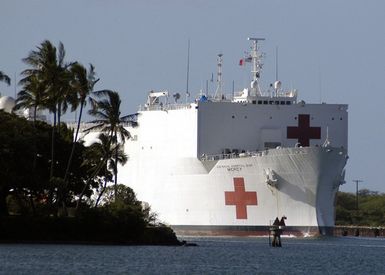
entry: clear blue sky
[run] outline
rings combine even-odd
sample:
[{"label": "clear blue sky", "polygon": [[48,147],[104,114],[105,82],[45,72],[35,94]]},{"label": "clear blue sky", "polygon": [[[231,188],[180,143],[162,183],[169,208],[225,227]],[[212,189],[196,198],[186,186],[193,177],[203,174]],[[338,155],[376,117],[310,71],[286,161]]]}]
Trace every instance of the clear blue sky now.
[{"label": "clear blue sky", "polygon": [[[205,82],[216,69],[216,54],[224,53],[223,76],[226,90],[231,92],[231,82],[235,80],[235,87],[239,89],[248,84],[247,74],[238,65],[238,61],[249,47],[247,36],[265,37],[266,41],[261,44],[266,56],[264,61],[263,82],[266,86],[275,79],[275,47],[279,46],[279,76],[284,86],[297,88],[301,98],[307,102],[349,103],[349,159],[347,167],[346,184],[341,187],[342,191],[355,191],[354,179],[363,179],[360,187],[385,192],[385,68],[385,1],[338,1],[332,0],[316,1],[240,0],[236,1],[204,0],[113,0],[68,0],[64,1],[46,0],[2,0],[0,7],[1,40],[0,45],[0,70],[6,73],[14,80],[25,67],[20,60],[45,39],[52,41],[56,46],[62,40],[67,52],[67,60],[94,64],[99,77],[98,89],[106,88],[119,91],[123,100],[123,113],[132,113],[145,101],[148,90],[186,91],[186,63],[187,41],[191,39],[190,90],[193,94],[205,87]],[[14,95],[15,89],[0,82],[0,90],[3,95]]]}]

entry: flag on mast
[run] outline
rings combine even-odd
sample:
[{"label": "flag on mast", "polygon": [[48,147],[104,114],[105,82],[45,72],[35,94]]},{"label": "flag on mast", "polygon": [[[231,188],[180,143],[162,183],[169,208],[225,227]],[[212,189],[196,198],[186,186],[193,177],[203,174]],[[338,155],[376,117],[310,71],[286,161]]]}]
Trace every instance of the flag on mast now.
[{"label": "flag on mast", "polygon": [[251,62],[252,61],[252,57],[250,56],[248,56],[248,57],[240,59],[239,64],[239,66],[241,66],[245,65],[245,62]]}]

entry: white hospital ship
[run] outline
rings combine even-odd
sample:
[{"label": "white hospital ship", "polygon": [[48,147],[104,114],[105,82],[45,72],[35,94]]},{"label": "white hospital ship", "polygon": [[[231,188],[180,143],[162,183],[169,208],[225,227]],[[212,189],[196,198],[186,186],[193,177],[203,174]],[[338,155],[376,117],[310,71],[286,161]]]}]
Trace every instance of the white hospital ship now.
[{"label": "white hospital ship", "polygon": [[293,90],[286,91],[281,88],[281,83],[277,80],[266,93],[260,87],[261,55],[257,46],[260,38],[248,38],[253,44],[248,60],[252,66],[251,86],[229,97],[222,93],[222,55],[218,55],[218,87],[215,96],[202,95],[195,102],[186,104],[171,103],[178,95],[171,96],[168,92],[150,92],[146,103],[138,112],[138,127],[128,129],[133,137],[125,143],[125,150],[129,157],[127,164],[119,169],[120,180],[133,188],[139,199],[149,204],[160,220],[172,226],[178,234],[223,235],[266,235],[268,226],[275,217],[286,216],[286,232],[298,235],[329,234],[335,225],[335,197],[339,187],[344,181],[344,169],[347,159],[348,106],[344,104],[310,104],[297,100],[297,92]]}]

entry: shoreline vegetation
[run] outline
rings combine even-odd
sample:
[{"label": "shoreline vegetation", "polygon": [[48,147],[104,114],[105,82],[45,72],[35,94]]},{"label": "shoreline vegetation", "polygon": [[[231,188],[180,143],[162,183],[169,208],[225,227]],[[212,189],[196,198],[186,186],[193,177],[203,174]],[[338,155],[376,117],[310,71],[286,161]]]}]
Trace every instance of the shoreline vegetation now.
[{"label": "shoreline vegetation", "polygon": [[335,224],[338,226],[345,227],[353,226],[357,227],[380,228],[385,227],[385,194],[375,191],[371,191],[367,189],[362,189],[356,194],[338,191],[336,199],[336,220]]},{"label": "shoreline vegetation", "polygon": [[[42,121],[33,122],[14,114],[10,114],[0,110],[0,164],[2,168],[0,172],[0,243],[68,243],[91,244],[156,245],[182,245],[171,228],[159,223],[154,212],[152,214],[150,207],[137,200],[134,190],[123,184],[112,185],[107,182],[113,178],[106,161],[98,172],[94,172],[104,152],[99,150],[103,147],[98,143],[87,147],[78,142],[74,156],[74,167],[66,185],[61,178],[54,177],[50,179],[49,175],[50,167],[50,152],[49,148],[52,126]],[[58,154],[55,169],[56,173],[64,171],[67,158],[71,152],[73,131],[62,124],[60,133],[55,135],[55,143],[59,145],[56,151]],[[37,160],[34,152],[39,152]],[[79,197],[84,191],[84,199]]]},{"label": "shoreline vegetation", "polygon": [[88,217],[75,218],[63,217],[29,217],[11,216],[4,219],[0,222],[0,243],[25,243],[48,244],[76,244],[99,245],[157,245],[178,246],[184,244],[177,239],[175,234],[170,227],[158,225],[156,226],[135,226],[132,221],[123,221],[106,216],[104,220]]},{"label": "shoreline vegetation", "polygon": [[374,191],[371,191],[367,189],[360,189],[357,194],[342,192],[341,191],[337,193],[336,204],[336,219],[334,233],[335,236],[350,236],[381,237],[385,237],[385,194]]},{"label": "shoreline vegetation", "polygon": [[[89,243],[141,244],[162,245],[181,245],[171,228],[157,222],[156,214],[151,212],[150,207],[137,200],[134,190],[118,181],[118,165],[123,166],[129,160],[123,149],[125,141],[131,137],[125,126],[137,126],[136,114],[121,116],[121,100],[118,92],[106,89],[94,90],[98,80],[95,69],[91,63],[87,68],[77,61],[67,61],[64,46],[61,42],[56,46],[46,39],[22,59],[26,67],[21,73],[16,101],[12,110],[12,99],[8,99],[6,109],[0,111],[0,242]],[[92,145],[85,146],[84,141],[78,138],[83,113],[87,104],[89,104],[88,114],[93,118],[86,132],[95,131],[100,134]],[[77,124],[72,130],[61,118],[69,109],[77,115]],[[10,86],[11,79],[0,70],[0,82]],[[44,112],[50,112],[52,121],[46,122]]]}]

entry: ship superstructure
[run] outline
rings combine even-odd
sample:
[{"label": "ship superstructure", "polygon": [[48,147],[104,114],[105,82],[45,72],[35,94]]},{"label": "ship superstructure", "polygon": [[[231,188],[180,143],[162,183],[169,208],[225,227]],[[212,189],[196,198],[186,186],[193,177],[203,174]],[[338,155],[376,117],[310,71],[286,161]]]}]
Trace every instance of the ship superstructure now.
[{"label": "ship superstructure", "polygon": [[[344,104],[310,104],[297,100],[297,92],[293,90],[284,91],[279,80],[273,84],[270,92],[263,92],[259,82],[262,66],[258,46],[259,38],[248,38],[253,43],[250,55],[252,79],[250,87],[236,93],[230,98],[223,95],[221,78],[214,96],[201,95],[194,103],[177,104],[178,94],[172,96],[166,91],[150,92],[146,104],[139,109],[138,127],[129,129],[133,137],[124,145],[129,158],[127,164],[119,169],[120,180],[133,188],[139,199],[149,204],[160,220],[170,225],[180,234],[195,234],[244,235],[265,234],[270,221],[277,217],[286,216],[289,231],[299,235],[308,234],[327,233],[334,225],[334,201],[339,185],[344,182],[344,169],[347,159],[347,148],[348,106]],[[218,76],[221,75],[222,55],[218,55]]]}]

